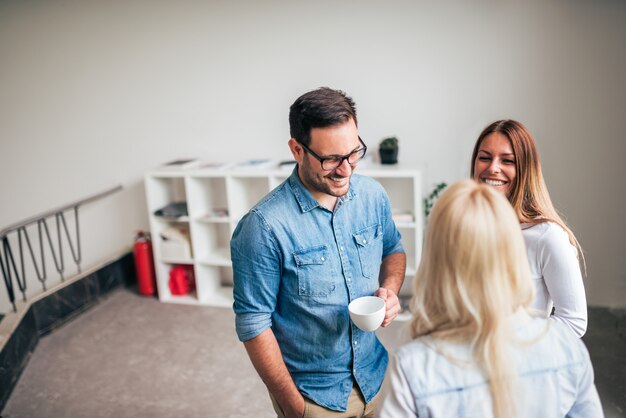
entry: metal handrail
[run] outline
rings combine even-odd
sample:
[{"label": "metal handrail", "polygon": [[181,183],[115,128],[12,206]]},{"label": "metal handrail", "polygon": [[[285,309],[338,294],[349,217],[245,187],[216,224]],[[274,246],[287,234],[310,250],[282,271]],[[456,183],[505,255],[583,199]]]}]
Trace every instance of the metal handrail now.
[{"label": "metal handrail", "polygon": [[49,210],[35,216],[30,217],[24,220],[11,225],[5,228],[0,231],[0,239],[9,233],[19,228],[36,222],[40,219],[47,218],[60,212],[64,212],[75,207],[83,205],[99,199],[119,191],[122,190],[123,186],[119,185],[104,191],[76,201],[72,203],[61,206],[55,209]]},{"label": "metal handrail", "polygon": [[[48,211],[8,226],[0,231],[0,267],[9,299],[15,313],[16,310],[13,276],[22,295],[22,299],[26,302],[26,276],[23,237],[28,248],[32,265],[44,291],[46,290],[46,281],[47,273],[45,264],[44,241],[44,234],[57,272],[63,282],[64,278],[65,264],[64,263],[61,228],[63,228],[73,260],[80,273],[80,263],[82,259],[81,250],[78,210],[81,206],[122,190],[122,185],[118,186]],[[40,264],[38,265],[31,241],[26,227],[37,223],[37,228],[39,243]],[[17,231],[21,277],[18,271],[8,235]],[[76,247],[71,239],[64,213],[70,210],[74,210]],[[47,223],[47,219],[54,216],[56,222],[57,232],[58,254],[55,250]]]}]

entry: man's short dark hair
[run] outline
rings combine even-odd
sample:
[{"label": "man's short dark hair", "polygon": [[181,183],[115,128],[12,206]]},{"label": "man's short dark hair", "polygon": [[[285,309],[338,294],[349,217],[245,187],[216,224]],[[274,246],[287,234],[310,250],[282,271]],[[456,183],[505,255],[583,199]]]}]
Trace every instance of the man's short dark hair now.
[{"label": "man's short dark hair", "polygon": [[308,146],[310,143],[310,132],[312,128],[323,128],[342,124],[352,119],[357,125],[356,107],[354,101],[341,90],[336,90],[326,87],[322,87],[315,90],[307,92],[301,96],[291,105],[289,114],[290,132],[291,137],[303,144]]}]

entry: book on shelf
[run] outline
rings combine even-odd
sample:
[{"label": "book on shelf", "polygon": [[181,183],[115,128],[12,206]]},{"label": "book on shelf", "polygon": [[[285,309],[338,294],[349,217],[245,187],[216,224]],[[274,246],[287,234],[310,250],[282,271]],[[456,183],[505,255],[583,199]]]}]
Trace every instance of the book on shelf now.
[{"label": "book on shelf", "polygon": [[269,159],[251,159],[236,164],[233,168],[238,169],[246,170],[247,169],[263,169],[272,168],[276,167],[276,161]]},{"label": "book on shelf", "polygon": [[184,221],[188,220],[188,214],[187,203],[184,201],[180,202],[173,202],[161,208],[154,211],[154,215],[164,219]]},{"label": "book on shelf", "polygon": [[221,219],[228,218],[229,213],[227,208],[213,208],[207,213],[200,218],[200,219],[204,220]]},{"label": "book on shelf", "polygon": [[234,165],[231,163],[218,162],[210,161],[204,161],[199,164],[197,168],[204,169],[209,169],[224,170]]},{"label": "book on shelf", "polygon": [[165,163],[158,167],[158,169],[168,170],[184,170],[196,167],[201,163],[198,159],[176,159]]},{"label": "book on shelf", "polygon": [[393,211],[392,214],[392,218],[394,222],[403,223],[407,223],[414,222],[414,217],[412,212],[408,211]]}]

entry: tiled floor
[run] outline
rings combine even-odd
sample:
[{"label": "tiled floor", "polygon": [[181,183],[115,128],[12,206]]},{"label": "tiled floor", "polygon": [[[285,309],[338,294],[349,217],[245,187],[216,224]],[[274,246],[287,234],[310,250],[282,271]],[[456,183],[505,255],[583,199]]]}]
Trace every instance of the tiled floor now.
[{"label": "tiled floor", "polygon": [[[23,373],[2,414],[3,418],[34,417],[76,418],[121,417],[275,417],[263,383],[256,374],[234,332],[234,315],[230,309],[164,304],[154,299],[137,296],[132,290],[120,289],[89,310],[42,339]],[[584,339],[590,351],[595,370],[597,386],[608,418],[626,417],[626,342],[624,335],[626,314],[605,309],[590,309],[589,331]],[[379,336],[388,349],[392,350],[405,339],[403,323],[395,322],[389,328],[379,331]]]}]

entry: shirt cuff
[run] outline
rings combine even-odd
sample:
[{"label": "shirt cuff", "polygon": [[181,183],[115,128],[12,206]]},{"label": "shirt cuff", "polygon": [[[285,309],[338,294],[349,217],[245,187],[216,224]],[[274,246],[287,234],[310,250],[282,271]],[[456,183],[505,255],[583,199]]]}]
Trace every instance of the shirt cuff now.
[{"label": "shirt cuff", "polygon": [[397,253],[402,253],[406,254],[406,252],[401,242],[398,242],[392,249],[383,254],[383,258],[389,255]]},{"label": "shirt cuff", "polygon": [[242,313],[236,315],[235,324],[238,337],[241,342],[247,341],[257,336],[272,326],[271,314],[267,313]]}]

